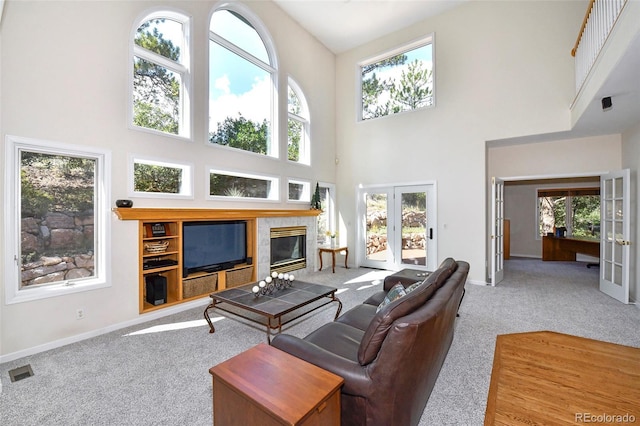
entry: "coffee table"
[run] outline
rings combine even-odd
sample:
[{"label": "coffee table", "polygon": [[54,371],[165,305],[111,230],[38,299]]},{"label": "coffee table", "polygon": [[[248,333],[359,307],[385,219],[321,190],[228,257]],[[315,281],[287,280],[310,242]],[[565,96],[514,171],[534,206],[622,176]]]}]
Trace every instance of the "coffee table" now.
[{"label": "coffee table", "polygon": [[204,310],[204,316],[210,327],[209,333],[214,333],[215,329],[209,315],[209,309],[217,309],[240,317],[255,323],[266,325],[267,340],[270,344],[271,329],[276,329],[281,333],[283,325],[290,322],[333,302],[338,302],[338,308],[334,318],[338,317],[342,308],[342,303],[335,295],[337,289],[333,287],[295,280],[293,286],[278,290],[269,295],[256,296],[252,291],[255,283],[216,292],[210,294],[212,301]]}]

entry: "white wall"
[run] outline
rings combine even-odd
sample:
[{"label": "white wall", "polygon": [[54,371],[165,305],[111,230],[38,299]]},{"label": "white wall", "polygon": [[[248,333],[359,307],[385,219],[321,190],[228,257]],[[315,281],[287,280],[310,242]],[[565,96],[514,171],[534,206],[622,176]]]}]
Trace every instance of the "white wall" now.
[{"label": "white wall", "polygon": [[[528,1],[510,2],[474,1],[338,56],[336,64],[337,86],[337,151],[340,162],[337,169],[338,199],[344,231],[348,232],[348,245],[354,246],[356,214],[354,197],[357,185],[427,181],[436,181],[438,186],[438,260],[451,256],[471,262],[470,279],[485,282],[486,178],[485,141],[511,137],[568,130],[570,123],[569,105],[573,97],[573,61],[569,53],[584,15],[585,2],[561,1],[550,2]],[[356,122],[356,85],[357,63],[425,35],[435,32],[435,107],[364,122]],[[446,220],[447,228],[441,226]]]},{"label": "white wall", "polygon": [[[135,207],[257,208],[255,204],[205,201],[205,165],[275,174],[283,179],[281,193],[285,194],[286,177],[335,182],[335,96],[335,56],[272,3],[260,1],[246,3],[259,17],[271,33],[276,47],[280,69],[280,128],[286,129],[286,89],[288,75],[296,79],[310,105],[312,149],[312,167],[291,164],[284,160],[263,159],[205,145],[207,120],[207,94],[208,20],[216,1],[193,1],[167,2],[137,1],[20,1],[6,3],[1,26],[1,128],[2,142],[6,134],[91,146],[107,147],[112,150],[112,199],[127,198],[126,181],[127,159],[130,153],[166,158],[195,164],[195,201],[133,199]],[[175,8],[193,17],[194,69],[194,141],[185,141],[130,129],[127,124],[128,73],[130,37],[135,21],[157,4]],[[112,264],[110,268],[111,288],[7,306],[4,302],[4,291],[0,292],[0,355],[14,354],[138,319],[138,283],[137,222],[119,221],[112,215]],[[279,202],[260,204],[259,208],[309,208],[304,206]],[[84,309],[86,317],[82,320],[75,320],[75,310],[80,307]],[[280,151],[286,153],[286,131],[280,138]],[[4,235],[0,235],[0,243],[4,248]],[[0,160],[4,165],[4,148]],[[0,269],[5,270],[3,256]],[[4,180],[0,189],[4,192]]]}]

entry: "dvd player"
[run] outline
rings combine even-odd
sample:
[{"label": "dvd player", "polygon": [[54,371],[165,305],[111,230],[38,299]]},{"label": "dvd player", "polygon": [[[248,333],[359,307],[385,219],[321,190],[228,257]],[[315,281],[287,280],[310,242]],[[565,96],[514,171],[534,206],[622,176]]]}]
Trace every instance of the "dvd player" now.
[{"label": "dvd player", "polygon": [[175,260],[171,259],[158,259],[154,260],[148,260],[143,263],[143,269],[152,269],[165,267],[170,266],[174,266],[178,264],[179,263]]}]

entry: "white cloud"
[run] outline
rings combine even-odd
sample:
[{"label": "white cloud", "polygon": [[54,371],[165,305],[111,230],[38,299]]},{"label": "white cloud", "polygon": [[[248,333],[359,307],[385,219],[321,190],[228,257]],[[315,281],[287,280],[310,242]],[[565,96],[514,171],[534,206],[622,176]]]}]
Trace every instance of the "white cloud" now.
[{"label": "white cloud", "polygon": [[261,79],[256,79],[250,90],[240,94],[233,94],[230,90],[230,83],[228,77],[225,76],[215,81],[215,88],[220,90],[223,94],[210,101],[209,107],[210,125],[210,130],[215,130],[217,123],[222,123],[228,116],[236,117],[240,114],[247,119],[261,123],[264,119],[271,121],[271,100],[272,86],[270,77],[267,76]]}]

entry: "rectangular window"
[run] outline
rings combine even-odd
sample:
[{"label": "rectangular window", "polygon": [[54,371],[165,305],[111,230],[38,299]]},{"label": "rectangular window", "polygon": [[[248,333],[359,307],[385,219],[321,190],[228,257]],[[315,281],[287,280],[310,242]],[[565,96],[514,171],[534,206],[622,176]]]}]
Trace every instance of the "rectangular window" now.
[{"label": "rectangular window", "polygon": [[110,182],[108,172],[110,165],[110,153],[101,150],[7,136],[6,151],[6,206],[17,206],[7,210],[6,261],[6,279],[7,303],[38,299],[88,289],[107,286],[106,269],[109,254],[107,250],[109,237],[107,211]]},{"label": "rectangular window", "polygon": [[210,198],[216,198],[220,197],[231,198],[246,198],[250,199],[275,200],[279,200],[279,193],[278,189],[279,183],[279,178],[260,175],[256,175],[238,172],[221,171],[213,169],[209,171],[209,177],[208,181],[209,187],[208,191]]},{"label": "rectangular window", "polygon": [[193,183],[192,174],[193,166],[188,164],[183,164],[160,160],[157,160],[132,156],[130,163],[129,190],[130,196],[147,197],[176,198],[193,198]]},{"label": "rectangular window", "polygon": [[566,230],[566,236],[600,239],[600,188],[574,188],[572,189],[538,189],[538,235],[542,236],[554,233],[554,230],[561,229]]},{"label": "rectangular window", "polygon": [[302,181],[290,179],[288,182],[288,201],[310,202],[311,197],[310,194],[310,182],[306,181]]},{"label": "rectangular window", "polygon": [[366,120],[412,110],[428,107],[434,105],[434,89],[433,34],[427,37],[363,62],[360,65],[361,120]]}]

